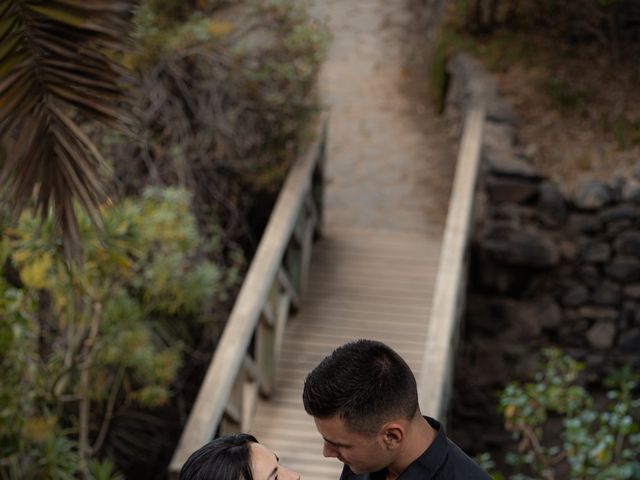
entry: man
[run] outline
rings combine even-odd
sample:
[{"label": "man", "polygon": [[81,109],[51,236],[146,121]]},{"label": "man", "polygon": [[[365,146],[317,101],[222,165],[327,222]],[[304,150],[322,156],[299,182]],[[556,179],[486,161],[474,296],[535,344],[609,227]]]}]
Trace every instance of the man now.
[{"label": "man", "polygon": [[400,477],[404,480],[490,480],[489,476],[472,460],[446,437],[443,427],[434,419],[422,416],[419,410],[415,377],[404,360],[388,346],[377,341],[361,340],[342,345],[328,356],[308,375],[304,385],[303,398],[305,409],[313,417],[317,428],[324,440],[323,456],[337,458],[345,464],[340,480],[395,480]]}]

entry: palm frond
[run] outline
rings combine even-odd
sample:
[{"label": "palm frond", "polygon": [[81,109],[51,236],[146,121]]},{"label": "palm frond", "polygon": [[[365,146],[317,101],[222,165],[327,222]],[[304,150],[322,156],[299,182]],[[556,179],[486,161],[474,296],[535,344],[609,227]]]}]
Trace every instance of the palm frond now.
[{"label": "palm frond", "polygon": [[124,69],[109,56],[110,52],[125,50],[128,45],[129,22],[137,0],[0,0],[0,134],[9,152],[0,172],[0,184],[8,198],[19,210],[33,199],[35,208],[44,218],[52,208],[63,238],[65,249],[70,256],[79,251],[77,219],[73,207],[75,201],[86,210],[95,222],[99,223],[98,207],[105,195],[102,181],[108,165],[80,126],[83,120],[97,120],[112,127],[127,130],[131,124],[121,107],[128,97],[122,83]]}]

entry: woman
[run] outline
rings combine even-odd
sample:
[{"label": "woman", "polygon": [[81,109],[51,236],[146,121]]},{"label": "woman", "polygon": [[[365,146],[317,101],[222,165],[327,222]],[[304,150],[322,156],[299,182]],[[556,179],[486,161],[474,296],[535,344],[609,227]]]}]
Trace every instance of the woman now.
[{"label": "woman", "polygon": [[191,455],[180,471],[179,480],[300,480],[300,476],[295,472],[279,464],[278,456],[257,442],[254,436],[247,434],[237,434],[217,438],[202,447]]}]

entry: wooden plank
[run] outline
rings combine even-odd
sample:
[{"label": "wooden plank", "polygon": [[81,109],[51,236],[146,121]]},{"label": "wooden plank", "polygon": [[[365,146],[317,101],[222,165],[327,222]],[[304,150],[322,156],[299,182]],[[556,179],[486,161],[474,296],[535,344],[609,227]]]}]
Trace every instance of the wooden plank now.
[{"label": "wooden plank", "polygon": [[314,273],[314,281],[321,282],[316,284],[321,285],[325,288],[329,287],[339,279],[340,282],[349,281],[344,285],[357,284],[381,284],[380,280],[384,280],[383,285],[399,285],[417,283],[433,283],[437,273],[437,268],[421,269],[409,268],[402,270],[396,270],[388,268],[380,268],[376,269],[366,268],[362,268],[346,265],[339,266],[323,264],[318,267],[312,266]]},{"label": "wooden plank", "polygon": [[[329,349],[335,348],[337,342],[344,343],[355,336],[360,335],[363,329],[351,328],[348,326],[343,326],[338,332],[334,329],[318,330],[318,326],[311,330],[305,325],[299,326],[291,326],[285,333],[285,339],[294,336],[299,345],[321,345]],[[414,332],[398,332],[396,328],[392,330],[374,331],[381,335],[387,335],[390,342],[397,344],[401,343],[412,344],[416,346],[424,347],[424,340],[427,334],[418,335]],[[369,329],[366,331],[373,331]]]},{"label": "wooden plank", "polygon": [[[386,296],[417,300],[422,299],[431,292],[424,292],[424,284],[409,282],[391,282],[380,279],[374,282],[373,280],[345,283],[338,285],[331,283],[315,277],[315,281],[311,283],[307,295],[325,295],[329,294],[349,296],[365,295]],[[435,276],[429,278],[429,280],[436,278]]]},{"label": "wooden plank", "polygon": [[315,298],[311,298],[305,301],[305,309],[313,311],[320,311],[331,308],[339,310],[352,310],[365,313],[388,314],[392,319],[394,315],[417,316],[422,316],[426,317],[431,306],[424,302],[421,304],[409,304],[398,302],[392,304],[388,301],[377,302],[367,301],[360,301],[357,299],[328,297],[323,299]]},{"label": "wooden plank", "polygon": [[[337,345],[331,346],[319,346],[307,343],[293,346],[287,343],[283,347],[281,358],[282,364],[305,364],[310,363],[313,367],[317,359],[321,359],[332,351]],[[424,343],[421,345],[401,343],[394,342],[393,347],[400,349],[415,358],[420,359],[424,351]],[[391,346],[392,342],[388,342]]]},{"label": "wooden plank", "polygon": [[384,279],[390,282],[427,282],[437,274],[437,269],[429,270],[420,270],[416,269],[408,270],[398,270],[388,269],[383,271],[380,269],[375,270],[371,269],[355,268],[350,268],[346,265],[324,264],[317,265],[312,266],[314,278],[328,277],[331,279],[341,278],[344,274],[347,278],[345,279],[351,282],[361,280],[366,281],[367,279],[376,278],[376,275],[384,275]]},{"label": "wooden plank", "polygon": [[422,292],[411,294],[407,294],[399,293],[391,294],[387,291],[381,290],[367,290],[363,289],[359,291],[353,289],[349,290],[343,289],[336,285],[332,285],[322,289],[316,288],[306,296],[305,301],[312,302],[321,302],[327,299],[327,298],[341,302],[373,304],[396,305],[423,306],[430,307],[431,296]]},{"label": "wooden plank", "polygon": [[357,250],[347,250],[343,248],[332,247],[328,248],[321,245],[317,245],[314,252],[314,257],[317,263],[321,263],[323,259],[330,258],[332,262],[337,263],[353,265],[366,264],[370,265],[374,268],[378,268],[382,266],[388,266],[399,269],[406,265],[417,265],[421,267],[438,266],[438,259],[437,255],[423,255],[421,251],[413,248],[406,248],[396,251],[383,252]]},{"label": "wooden plank", "polygon": [[421,244],[427,239],[434,236],[440,238],[442,234],[443,230],[442,226],[434,225],[430,228],[426,229],[429,233],[421,232],[418,233],[398,230],[384,229],[380,228],[376,229],[355,226],[331,225],[325,228],[327,237],[331,237],[337,242],[345,244],[353,244],[365,240],[367,244],[372,246],[379,245],[402,245],[406,243],[417,244]]},{"label": "wooden plank", "polygon": [[427,320],[430,309],[426,306],[423,311],[405,312],[398,312],[367,309],[365,305],[358,306],[336,305],[324,305],[319,303],[312,308],[310,306],[308,313],[309,317],[315,317],[324,321],[330,322],[334,322],[337,317],[344,316],[350,319],[356,325],[361,318],[366,326],[370,320],[371,324],[379,324],[382,326],[406,326],[413,325],[417,327],[421,325],[426,325]]}]

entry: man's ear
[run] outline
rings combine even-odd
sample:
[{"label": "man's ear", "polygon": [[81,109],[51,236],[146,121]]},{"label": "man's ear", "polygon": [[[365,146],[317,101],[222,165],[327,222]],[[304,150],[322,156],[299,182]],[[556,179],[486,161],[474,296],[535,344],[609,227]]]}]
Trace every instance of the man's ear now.
[{"label": "man's ear", "polygon": [[399,423],[394,422],[390,422],[384,426],[381,432],[382,436],[382,440],[385,446],[389,449],[394,449],[399,447],[404,439],[405,435],[405,429],[403,425]]}]

